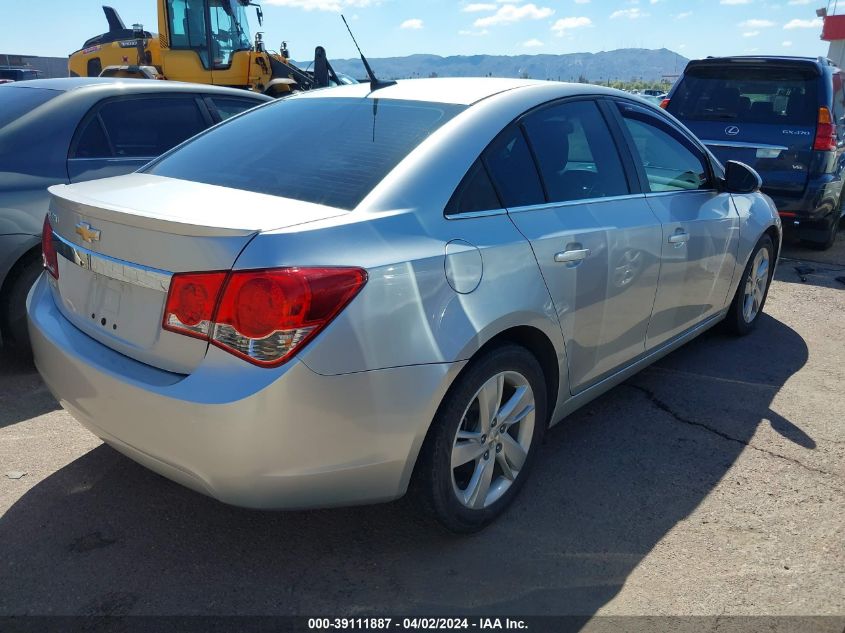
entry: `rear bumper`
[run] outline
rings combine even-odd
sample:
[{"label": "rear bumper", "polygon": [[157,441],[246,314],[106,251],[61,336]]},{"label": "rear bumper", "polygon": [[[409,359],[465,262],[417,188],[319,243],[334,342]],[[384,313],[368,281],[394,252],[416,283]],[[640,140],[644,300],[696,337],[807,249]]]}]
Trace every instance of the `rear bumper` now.
[{"label": "rear bumper", "polygon": [[277,370],[258,369],[211,346],[202,365],[188,377],[163,371],[124,357],[79,331],[59,312],[49,291],[49,280],[42,274],[28,298],[29,325],[36,366],[55,397],[80,423],[118,450],[159,474],[229,504],[255,508],[305,508],[380,502],[404,495],[420,446],[437,407],[461,363],[415,366],[334,376],[317,375],[297,359]]},{"label": "rear bumper", "polygon": [[828,221],[838,210],[838,205],[842,189],[842,181],[829,177],[824,177],[819,179],[809,181],[806,187],[802,193],[788,194],[781,192],[768,190],[764,184],[763,191],[773,199],[782,218],[788,222],[794,219],[799,221],[820,222]]}]

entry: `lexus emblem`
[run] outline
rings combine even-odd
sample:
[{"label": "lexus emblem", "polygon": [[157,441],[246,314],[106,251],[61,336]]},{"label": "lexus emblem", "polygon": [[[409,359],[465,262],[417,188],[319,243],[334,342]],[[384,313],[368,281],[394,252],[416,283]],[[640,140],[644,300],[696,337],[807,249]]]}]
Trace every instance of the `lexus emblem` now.
[{"label": "lexus emblem", "polygon": [[89,223],[81,222],[75,225],[75,231],[86,243],[92,243],[95,241],[99,241],[101,236],[101,231],[93,228]]},{"label": "lexus emblem", "polygon": [[740,131],[739,127],[735,126],[729,126],[725,129],[725,133],[730,136],[734,136],[738,135]]}]

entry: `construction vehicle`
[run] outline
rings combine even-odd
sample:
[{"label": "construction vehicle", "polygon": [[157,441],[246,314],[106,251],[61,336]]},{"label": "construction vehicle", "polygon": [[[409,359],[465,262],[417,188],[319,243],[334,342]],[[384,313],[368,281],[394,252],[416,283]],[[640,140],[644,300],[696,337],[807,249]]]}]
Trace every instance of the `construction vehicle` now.
[{"label": "construction vehicle", "polygon": [[71,54],[69,60],[70,76],[100,76],[163,79],[243,88],[275,96],[283,96],[295,90],[305,90],[343,83],[329,64],[324,47],[317,46],[312,70],[299,69],[290,60],[285,42],[278,53],[266,50],[261,32],[251,39],[246,11],[249,6],[255,6],[259,24],[263,26],[263,11],[253,0],[157,0],[159,34],[148,32],[139,23],[127,28],[117,12],[111,7],[103,6],[110,30],[86,41],[82,49]]}]

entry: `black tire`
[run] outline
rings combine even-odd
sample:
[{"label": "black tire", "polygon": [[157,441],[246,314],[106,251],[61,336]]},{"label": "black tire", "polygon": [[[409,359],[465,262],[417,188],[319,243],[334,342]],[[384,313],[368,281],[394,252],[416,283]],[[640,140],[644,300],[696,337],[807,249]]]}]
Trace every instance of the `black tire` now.
[{"label": "black tire", "polygon": [[[750,256],[741,278],[735,295],[725,320],[725,324],[731,333],[741,336],[748,334],[753,330],[762,313],[771,283],[775,264],[774,255],[774,245],[769,235],[763,235],[755,246]],[[765,289],[758,308],[749,321],[744,310],[745,291],[756,259],[761,250],[767,251],[769,262]]]},{"label": "black tire", "polygon": [[36,257],[29,256],[14,268],[7,279],[2,297],[0,297],[0,330],[2,334],[4,346],[18,354],[27,356],[31,355],[26,316],[26,300],[28,293],[42,271],[40,255]]},{"label": "black tire", "polygon": [[[456,533],[478,532],[506,510],[525,483],[536,459],[548,421],[546,386],[542,369],[535,357],[523,347],[507,344],[489,351],[466,368],[453,385],[439,408],[423,446],[415,469],[411,492],[422,502],[422,506],[447,529]],[[500,436],[494,425],[487,443],[479,438],[478,447],[491,446],[480,457],[452,470],[452,453],[460,427],[466,429],[475,406],[477,419],[481,417],[478,413],[479,402],[476,397],[483,386],[493,378],[507,371],[507,380],[523,378],[534,394],[533,429],[529,425],[529,415],[507,427],[504,434],[511,434],[510,440],[497,443]],[[493,482],[488,489],[492,492],[503,489],[503,493],[488,505],[477,509],[468,507],[459,500],[457,477],[454,473],[467,467],[474,470],[481,467],[483,460],[488,460]],[[517,436],[521,437],[517,443],[529,440],[524,461],[512,480],[505,476],[500,459],[508,460],[506,446]],[[518,392],[505,382],[501,402],[507,403]],[[520,403],[520,410],[525,411],[528,407]],[[526,423],[522,433],[517,426]],[[506,407],[502,406],[498,411],[505,411]],[[471,480],[465,489],[470,490]]]}]

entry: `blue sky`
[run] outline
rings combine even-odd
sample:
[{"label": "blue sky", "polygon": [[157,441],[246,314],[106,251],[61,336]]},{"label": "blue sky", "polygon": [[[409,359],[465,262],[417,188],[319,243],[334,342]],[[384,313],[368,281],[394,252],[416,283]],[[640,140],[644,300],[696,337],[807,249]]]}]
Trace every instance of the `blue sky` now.
[{"label": "blue sky", "polygon": [[[415,53],[456,54],[501,54],[593,52],[627,47],[668,48],[690,58],[714,55],[758,53],[763,54],[826,55],[827,43],[819,40],[821,25],[814,12],[826,0],[534,0],[527,2],[504,0],[263,0],[265,41],[275,50],[283,39],[289,42],[294,59],[311,59],[315,44],[325,45],[330,57],[353,57],[354,50],[338,14],[345,13],[367,55],[373,57],[410,55]],[[105,20],[100,7],[104,3],[115,6],[127,24],[140,21],[148,30],[157,31],[156,0],[39,0],[33,3],[8,3],[0,26],[0,53],[64,56],[81,46],[84,40],[105,30]],[[250,8],[253,34],[258,25]]]}]

